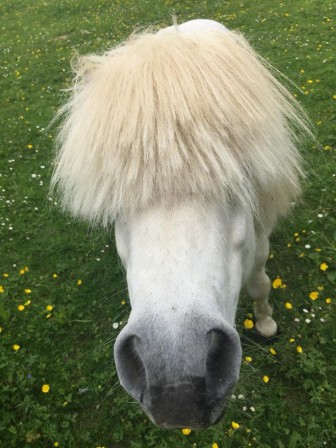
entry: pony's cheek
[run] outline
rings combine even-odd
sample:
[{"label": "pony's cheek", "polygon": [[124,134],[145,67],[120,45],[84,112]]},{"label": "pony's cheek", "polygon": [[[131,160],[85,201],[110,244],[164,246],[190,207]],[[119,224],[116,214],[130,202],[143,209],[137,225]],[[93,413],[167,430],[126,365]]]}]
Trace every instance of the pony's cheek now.
[{"label": "pony's cheek", "polygon": [[127,224],[124,220],[116,220],[115,225],[115,238],[117,251],[123,265],[127,269],[128,262],[129,258],[129,233],[128,229]]}]

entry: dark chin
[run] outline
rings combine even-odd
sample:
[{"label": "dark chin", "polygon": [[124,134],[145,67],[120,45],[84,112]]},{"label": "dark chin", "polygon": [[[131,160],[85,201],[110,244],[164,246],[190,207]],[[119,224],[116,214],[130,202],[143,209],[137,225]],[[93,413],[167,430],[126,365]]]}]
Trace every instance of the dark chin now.
[{"label": "dark chin", "polygon": [[202,430],[210,427],[217,424],[221,421],[224,416],[227,409],[226,399],[224,403],[218,403],[212,411],[205,409],[203,416],[200,418],[194,419],[192,418],[188,419],[189,416],[187,414],[185,419],[178,419],[170,421],[155,421],[155,418],[151,414],[148,409],[142,406],[144,411],[147,415],[151,422],[161,429],[171,430],[178,429],[188,428],[194,430]]}]

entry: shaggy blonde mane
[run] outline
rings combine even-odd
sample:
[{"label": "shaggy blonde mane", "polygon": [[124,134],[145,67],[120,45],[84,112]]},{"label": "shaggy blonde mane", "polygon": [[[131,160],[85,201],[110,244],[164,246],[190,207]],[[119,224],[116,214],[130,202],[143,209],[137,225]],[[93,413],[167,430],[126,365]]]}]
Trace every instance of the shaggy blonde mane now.
[{"label": "shaggy blonde mane", "polygon": [[69,100],[59,113],[63,118],[58,138],[58,149],[52,183],[59,190],[63,207],[91,222],[111,223],[118,214],[157,204],[170,205],[196,197],[203,199],[214,198],[226,205],[228,201],[235,200],[248,205],[258,217],[266,207],[273,218],[286,212],[288,205],[300,192],[299,179],[302,173],[300,158],[296,145],[296,130],[309,132],[306,117],[291,95],[272,75],[268,64],[257,55],[241,34],[229,31],[205,30],[184,35],[178,31],[158,34],[150,32],[133,36],[126,42],[100,56],[79,57],[74,83]]}]

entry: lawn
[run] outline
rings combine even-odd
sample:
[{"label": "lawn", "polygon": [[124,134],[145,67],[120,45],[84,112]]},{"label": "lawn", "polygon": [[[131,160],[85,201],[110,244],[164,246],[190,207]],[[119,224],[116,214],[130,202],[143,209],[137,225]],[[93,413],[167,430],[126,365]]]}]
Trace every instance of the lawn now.
[{"label": "lawn", "polygon": [[[50,447],[71,448],[209,448],[244,447],[273,448],[315,448],[336,446],[336,365],[335,358],[336,336],[335,313],[336,291],[336,221],[335,210],[336,150],[335,3],[330,0],[260,1],[122,0],[1,0],[1,80],[2,106],[0,113],[0,220],[1,242],[0,265],[0,448]],[[99,52],[118,43],[135,29],[153,24],[163,27],[170,24],[173,13],[180,22],[200,17],[218,20],[230,28],[240,30],[260,53],[299,87],[289,84],[292,92],[306,109],[312,121],[319,143],[308,142],[302,147],[307,173],[302,202],[296,205],[291,216],[281,222],[272,237],[268,272],[273,282],[272,300],[279,329],[279,335],[271,341],[260,340],[253,329],[244,328],[245,319],[251,319],[252,303],[243,293],[237,319],[243,346],[241,377],[224,420],[211,429],[184,434],[181,430],[163,431],[153,426],[119,384],[113,361],[113,343],[130,310],[124,273],[116,253],[113,229],[94,229],[61,214],[54,199],[48,194],[55,129],[50,123],[71,81],[70,59],[77,53]]]}]

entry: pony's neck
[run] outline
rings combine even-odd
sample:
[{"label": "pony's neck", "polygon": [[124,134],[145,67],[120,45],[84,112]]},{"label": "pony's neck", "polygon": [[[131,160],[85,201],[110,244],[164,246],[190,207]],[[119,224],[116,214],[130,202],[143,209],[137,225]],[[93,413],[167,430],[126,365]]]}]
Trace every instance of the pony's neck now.
[{"label": "pony's neck", "polygon": [[199,202],[190,201],[170,208],[155,207],[116,221],[116,241],[119,254],[126,269],[129,292],[132,307],[142,311],[158,307],[161,311],[166,309],[169,315],[170,310],[176,308],[187,313],[196,308],[234,325],[235,313],[240,289],[250,271],[254,256],[254,236],[253,219],[250,210],[237,206],[224,210],[214,202],[209,202],[201,206]]}]

